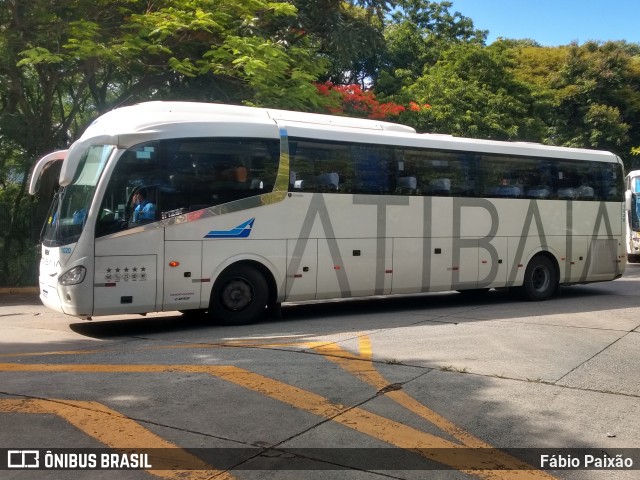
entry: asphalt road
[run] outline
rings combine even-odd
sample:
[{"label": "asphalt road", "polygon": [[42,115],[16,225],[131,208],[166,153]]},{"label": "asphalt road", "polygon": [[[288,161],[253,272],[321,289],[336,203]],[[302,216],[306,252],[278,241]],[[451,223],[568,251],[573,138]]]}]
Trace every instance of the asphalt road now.
[{"label": "asphalt road", "polygon": [[[544,303],[519,302],[506,292],[491,292],[479,301],[451,293],[285,305],[282,318],[244,327],[221,327],[186,318],[176,312],[103,318],[88,322],[45,310],[34,295],[0,295],[0,470],[0,478],[105,479],[185,478],[286,479],[460,479],[634,479],[640,477],[640,265],[629,265],[624,277],[614,282],[563,288],[560,296]],[[115,455],[111,469],[100,469],[103,456],[115,452],[135,455]],[[633,462],[633,468],[612,469],[616,460]],[[35,462],[36,455],[41,469],[20,468]],[[127,470],[139,460],[143,468]],[[600,459],[606,468],[594,468]],[[557,468],[564,459],[569,468]]]}]

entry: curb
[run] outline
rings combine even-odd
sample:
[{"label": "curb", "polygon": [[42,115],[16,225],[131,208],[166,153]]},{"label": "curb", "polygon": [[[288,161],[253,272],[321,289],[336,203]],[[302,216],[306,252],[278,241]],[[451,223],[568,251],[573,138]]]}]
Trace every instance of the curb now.
[{"label": "curb", "polygon": [[0,287],[0,295],[24,294],[35,294],[39,293],[39,287]]}]

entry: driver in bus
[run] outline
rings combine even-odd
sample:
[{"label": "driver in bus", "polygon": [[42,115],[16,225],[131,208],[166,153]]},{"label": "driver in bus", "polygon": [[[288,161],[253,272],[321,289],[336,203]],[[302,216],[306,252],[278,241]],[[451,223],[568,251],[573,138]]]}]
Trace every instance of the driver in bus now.
[{"label": "driver in bus", "polygon": [[133,195],[133,204],[136,205],[133,214],[133,223],[139,223],[154,221],[155,219],[155,205],[147,199],[147,194],[144,189],[140,189]]}]

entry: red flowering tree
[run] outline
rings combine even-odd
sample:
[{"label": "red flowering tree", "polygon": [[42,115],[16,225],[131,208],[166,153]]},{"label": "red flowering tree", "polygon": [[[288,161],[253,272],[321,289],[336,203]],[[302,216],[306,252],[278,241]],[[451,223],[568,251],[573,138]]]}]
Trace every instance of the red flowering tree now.
[{"label": "red flowering tree", "polygon": [[415,112],[419,112],[431,109],[431,105],[429,104],[425,104],[421,105],[413,101],[409,101],[409,111]]},{"label": "red flowering tree", "polygon": [[329,98],[332,100],[331,105],[327,108],[329,112],[333,114],[384,120],[392,119],[397,117],[404,111],[419,112],[425,109],[431,109],[430,105],[420,105],[415,102],[410,102],[408,106],[404,106],[393,102],[386,102],[382,103],[376,99],[375,94],[369,90],[363,90],[358,84],[342,85],[335,85],[330,82],[315,84],[320,94]]}]

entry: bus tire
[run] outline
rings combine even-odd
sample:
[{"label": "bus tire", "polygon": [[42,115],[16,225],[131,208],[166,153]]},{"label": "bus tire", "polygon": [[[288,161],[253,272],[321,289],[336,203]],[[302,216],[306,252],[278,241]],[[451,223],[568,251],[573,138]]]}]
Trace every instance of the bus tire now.
[{"label": "bus tire", "polygon": [[531,260],[527,266],[522,287],[520,289],[520,293],[525,299],[533,301],[541,301],[550,299],[554,294],[558,288],[558,275],[556,267],[550,259],[544,255],[536,255]]},{"label": "bus tire", "polygon": [[628,253],[627,258],[628,263],[639,263],[639,256],[636,254],[629,254]]},{"label": "bus tire", "polygon": [[226,325],[244,325],[253,323],[259,319],[265,312],[269,296],[269,290],[267,282],[263,275],[255,268],[246,264],[239,264],[230,267],[219,276],[213,287],[211,296],[209,314],[215,322]]}]

